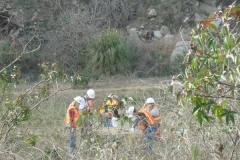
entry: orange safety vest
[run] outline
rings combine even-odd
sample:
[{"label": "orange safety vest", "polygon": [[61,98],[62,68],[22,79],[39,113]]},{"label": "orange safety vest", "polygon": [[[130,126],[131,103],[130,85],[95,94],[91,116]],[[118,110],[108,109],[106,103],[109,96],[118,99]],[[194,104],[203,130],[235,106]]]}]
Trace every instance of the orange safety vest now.
[{"label": "orange safety vest", "polygon": [[155,123],[154,117],[150,114],[150,112],[144,109],[141,109],[137,112],[140,113],[141,113],[145,115],[147,119],[148,124],[150,125],[154,125]]},{"label": "orange safety vest", "polygon": [[[154,119],[156,123],[159,122],[161,122],[161,116],[159,115],[157,116],[153,116]],[[149,107],[143,109],[146,110],[149,112],[150,112],[150,111]],[[153,109],[157,108],[155,105]]]},{"label": "orange safety vest", "polygon": [[[161,118],[159,114],[159,116],[152,116],[150,112],[149,111],[145,109],[142,109],[137,112],[140,113],[144,114],[147,119],[148,124],[151,125],[155,125],[153,124],[157,123],[161,122]],[[147,126],[142,122],[144,121],[140,121],[138,125],[139,125],[139,129],[144,130],[145,130]],[[156,133],[156,137],[159,138],[161,137],[161,133],[160,128],[157,128]]]},{"label": "orange safety vest", "polygon": [[161,122],[161,116],[160,115],[158,116],[153,116],[154,119],[156,123],[159,122]]},{"label": "orange safety vest", "polygon": [[76,128],[80,125],[79,124],[78,120],[80,117],[80,110],[78,110],[74,107],[73,103],[71,103],[67,111],[65,119],[65,124],[68,125],[69,125],[70,121],[70,114],[69,113],[70,109],[74,109],[75,112],[74,117],[73,127]]}]

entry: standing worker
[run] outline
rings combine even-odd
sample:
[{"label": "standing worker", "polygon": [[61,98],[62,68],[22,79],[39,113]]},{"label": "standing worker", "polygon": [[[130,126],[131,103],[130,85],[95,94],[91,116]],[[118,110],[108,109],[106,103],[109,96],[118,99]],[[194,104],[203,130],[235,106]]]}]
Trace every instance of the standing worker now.
[{"label": "standing worker", "polygon": [[91,115],[93,111],[93,100],[95,97],[95,91],[92,89],[88,89],[86,95],[84,97],[86,104],[87,110]]},{"label": "standing worker", "polygon": [[66,124],[69,128],[69,133],[70,137],[69,141],[70,149],[70,153],[71,155],[76,148],[76,130],[79,126],[80,124],[79,120],[80,116],[80,109],[83,109],[86,105],[84,97],[78,96],[76,98],[75,96],[73,103],[72,101],[67,110],[67,111],[65,119],[65,126]]},{"label": "standing worker", "polygon": [[82,137],[89,135],[91,132],[93,122],[92,121],[92,116],[91,116],[93,113],[93,100],[95,97],[95,91],[92,89],[88,89],[85,96],[83,96],[85,101],[85,104],[86,108],[80,108],[80,109],[82,113],[81,116],[82,116],[81,120],[82,118],[81,134],[81,138]]},{"label": "standing worker", "polygon": [[137,114],[142,116],[146,119],[145,120],[141,120],[137,123],[139,123],[139,128],[143,130],[145,134],[148,141],[148,151],[151,152],[152,152],[153,146],[153,141],[154,141],[156,137],[160,137],[160,125],[161,119],[159,110],[155,104],[155,102],[153,98],[148,98],[142,109],[140,109],[137,113]]}]

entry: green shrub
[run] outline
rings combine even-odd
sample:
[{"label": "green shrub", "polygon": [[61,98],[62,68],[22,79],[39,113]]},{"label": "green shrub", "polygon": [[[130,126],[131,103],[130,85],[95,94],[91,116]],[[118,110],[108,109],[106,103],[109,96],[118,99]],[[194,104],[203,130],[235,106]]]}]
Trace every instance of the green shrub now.
[{"label": "green shrub", "polygon": [[[178,95],[185,97],[194,104],[193,114],[197,115],[198,121],[202,125],[204,121],[212,121],[216,118],[222,123],[224,117],[227,125],[235,123],[235,115],[239,113],[239,104],[240,96],[239,91],[240,87],[239,83],[240,71],[239,72],[240,62],[239,50],[240,46],[239,44],[240,38],[239,33],[240,5],[231,5],[223,11],[218,11],[211,15],[202,23],[198,24],[191,34],[191,49],[184,59],[186,65],[184,85],[184,90]],[[218,27],[213,22],[217,20],[222,20]]]},{"label": "green shrub", "polygon": [[135,53],[131,47],[127,44],[117,31],[117,30],[112,29],[108,29],[107,31],[93,38],[88,47],[88,53],[87,57],[89,61],[87,65],[87,69],[91,71],[93,75],[102,75],[100,74],[109,75],[113,75],[117,73],[122,73],[126,71],[131,71],[135,65],[136,54]]}]

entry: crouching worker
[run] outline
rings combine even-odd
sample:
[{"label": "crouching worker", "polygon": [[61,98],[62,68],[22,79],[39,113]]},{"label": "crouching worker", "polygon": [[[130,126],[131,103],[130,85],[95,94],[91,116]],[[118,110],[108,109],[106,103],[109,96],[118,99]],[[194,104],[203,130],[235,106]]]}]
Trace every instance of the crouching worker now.
[{"label": "crouching worker", "polygon": [[104,104],[101,108],[100,106],[99,112],[101,117],[101,122],[104,127],[113,127],[112,119],[115,118],[120,118],[120,116],[118,112],[119,106],[119,101],[117,96],[113,94],[111,94],[107,96],[104,100]]},{"label": "crouching worker", "polygon": [[151,152],[152,152],[153,146],[153,142],[156,138],[161,136],[160,129],[160,125],[161,119],[159,109],[156,107],[155,102],[153,98],[148,98],[142,109],[141,108],[138,112],[137,110],[137,123],[139,127],[140,130],[143,130],[146,137],[148,141],[148,151]]},{"label": "crouching worker", "polygon": [[79,126],[80,124],[80,109],[84,108],[86,106],[85,99],[83,97],[77,96],[76,98],[75,96],[73,103],[72,101],[67,110],[67,111],[65,119],[65,125],[67,125],[69,129],[69,137],[70,135],[69,141],[70,149],[70,153],[71,155],[76,148],[76,130]]}]

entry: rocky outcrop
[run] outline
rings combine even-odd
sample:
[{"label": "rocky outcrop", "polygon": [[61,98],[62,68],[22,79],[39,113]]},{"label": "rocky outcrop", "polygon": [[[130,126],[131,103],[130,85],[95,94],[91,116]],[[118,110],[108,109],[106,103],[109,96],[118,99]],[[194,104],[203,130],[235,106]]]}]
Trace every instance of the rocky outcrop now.
[{"label": "rocky outcrop", "polygon": [[184,56],[185,56],[188,51],[190,47],[190,41],[182,41],[178,42],[175,46],[175,48],[172,53],[170,57],[170,62],[171,64],[175,64],[178,63],[178,60],[182,60]]}]

